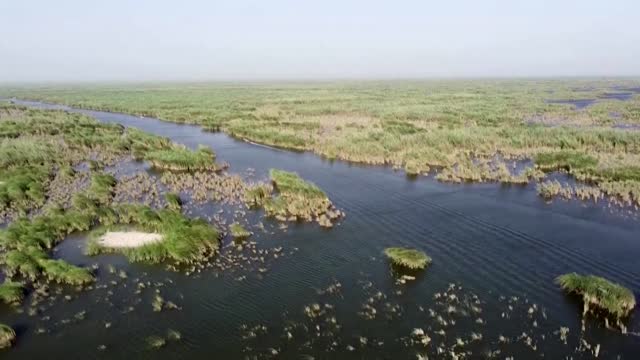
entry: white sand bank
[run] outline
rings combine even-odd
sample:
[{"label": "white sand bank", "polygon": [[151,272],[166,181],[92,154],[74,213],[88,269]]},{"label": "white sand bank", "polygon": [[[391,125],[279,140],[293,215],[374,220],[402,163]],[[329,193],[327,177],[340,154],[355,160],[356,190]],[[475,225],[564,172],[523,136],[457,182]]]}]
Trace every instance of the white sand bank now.
[{"label": "white sand bank", "polygon": [[124,232],[106,232],[100,239],[100,245],[113,248],[126,248],[137,247],[156,242],[162,240],[162,235],[157,233],[150,233],[131,231],[126,231]]}]

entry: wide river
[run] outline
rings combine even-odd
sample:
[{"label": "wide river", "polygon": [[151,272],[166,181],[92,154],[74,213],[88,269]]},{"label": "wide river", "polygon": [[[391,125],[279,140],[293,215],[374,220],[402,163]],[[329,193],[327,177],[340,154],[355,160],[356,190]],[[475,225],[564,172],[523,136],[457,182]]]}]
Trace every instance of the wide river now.
[{"label": "wide river", "polygon": [[[329,161],[312,154],[283,151],[240,141],[220,133],[204,132],[198,127],[121,114],[77,109],[24,101],[15,101],[27,106],[56,108],[84,113],[101,121],[139,128],[194,148],[200,143],[213,147],[219,159],[230,163],[230,172],[244,173],[247,168],[255,168],[255,178],[264,180],[270,167],[293,171],[322,187],[337,207],[347,212],[346,218],[329,231],[307,223],[290,226],[288,230],[256,234],[253,239],[265,247],[283,246],[283,252],[298,248],[294,254],[277,259],[263,277],[247,274],[205,271],[194,277],[165,270],[160,266],[130,265],[119,255],[84,258],[80,249],[83,235],[73,236],[62,243],[55,255],[79,264],[112,264],[127,272],[129,280],[113,286],[113,295],[108,302],[91,292],[56,303],[46,312],[33,316],[3,310],[2,321],[16,327],[19,339],[14,349],[1,352],[0,357],[20,359],[156,358],[209,359],[276,358],[309,359],[359,358],[414,359],[420,353],[436,354],[439,345],[446,351],[437,357],[450,358],[449,350],[462,338],[457,352],[473,351],[471,358],[480,358],[491,351],[502,349],[497,358],[590,358],[594,350],[579,349],[583,337],[591,346],[600,345],[599,358],[640,359],[640,337],[605,329],[596,319],[588,318],[582,331],[580,302],[564,294],[554,282],[555,277],[566,272],[592,273],[621,283],[640,295],[640,221],[624,212],[599,205],[557,200],[548,204],[536,195],[535,186],[504,186],[493,184],[447,185],[426,177],[412,179],[387,167],[362,166],[339,161]],[[387,246],[408,246],[426,251],[433,259],[433,265],[406,284],[397,284],[398,274],[393,272],[381,252]],[[182,309],[154,313],[151,308],[152,291],[134,295],[135,277],[166,284],[159,288],[163,297],[177,303]],[[467,314],[462,303],[445,312],[436,298],[452,283],[457,285],[456,295],[459,299],[479,296],[482,312]],[[144,339],[151,334],[164,335],[169,328],[181,331],[183,339],[158,350],[148,350]],[[413,328],[421,328],[432,338],[429,346],[411,344]],[[327,311],[314,319],[305,314],[305,306],[316,303]],[[36,334],[37,327],[59,322],[65,317],[72,321],[43,334]],[[626,322],[630,332],[640,332],[640,318],[637,314]],[[340,294],[319,294],[318,290],[340,282]],[[361,314],[368,303],[377,309],[373,320]],[[561,340],[560,327],[569,327],[568,344]],[[133,312],[125,311],[128,305],[140,301]],[[81,321],[73,317],[80,311],[86,311]],[[444,324],[437,317],[458,320]],[[261,326],[252,333],[243,327]],[[330,327],[334,316],[340,327]]]}]

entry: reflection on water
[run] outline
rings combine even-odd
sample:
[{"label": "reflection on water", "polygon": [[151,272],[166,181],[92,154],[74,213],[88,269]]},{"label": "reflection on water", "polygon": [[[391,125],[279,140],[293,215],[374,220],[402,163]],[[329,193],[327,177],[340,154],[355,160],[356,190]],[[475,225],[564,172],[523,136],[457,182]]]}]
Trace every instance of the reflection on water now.
[{"label": "reflection on water", "polygon": [[[534,186],[504,186],[493,184],[446,185],[426,178],[410,179],[389,169],[324,160],[312,154],[279,151],[234,140],[223,134],[202,132],[198,127],[112,113],[78,110],[106,122],[115,122],[165,136],[193,148],[202,143],[214,147],[218,158],[231,163],[231,171],[242,175],[248,167],[254,179],[265,179],[271,166],[295,172],[319,185],[347,216],[340,225],[328,231],[311,224],[294,224],[285,229],[254,211],[244,216],[253,233],[254,247],[224,247],[229,262],[187,275],[164,270],[161,266],[130,264],[121,256],[110,255],[88,258],[82,255],[83,233],[63,241],[55,255],[79,264],[98,264],[99,280],[95,290],[80,294],[67,290],[29,309],[32,298],[22,314],[4,309],[1,318],[18,329],[18,345],[0,356],[19,359],[53,357],[110,358],[137,357],[170,358],[333,358],[414,358],[425,353],[434,359],[473,351],[473,358],[490,354],[500,359],[514,355],[518,358],[591,358],[597,344],[600,358],[633,358],[640,350],[638,338],[608,330],[592,318],[587,321],[585,331],[581,331],[579,302],[563,294],[553,282],[557,275],[573,271],[603,275],[640,293],[638,222],[612,213],[606,208],[578,202],[545,203],[536,195]],[[381,256],[387,246],[411,246],[427,252],[434,260],[429,268],[403,284],[398,273]],[[158,350],[147,349],[144,339],[151,335],[165,336],[170,328],[179,331],[183,338]],[[221,204],[194,205],[192,213],[206,218],[221,209]],[[157,294],[179,308],[153,312],[152,301]],[[266,253],[264,271],[257,271],[258,266],[240,261],[255,257],[253,251]],[[630,332],[640,331],[640,322],[635,315],[628,322]],[[236,210],[224,210],[232,217]],[[277,248],[283,256],[273,256]]]}]

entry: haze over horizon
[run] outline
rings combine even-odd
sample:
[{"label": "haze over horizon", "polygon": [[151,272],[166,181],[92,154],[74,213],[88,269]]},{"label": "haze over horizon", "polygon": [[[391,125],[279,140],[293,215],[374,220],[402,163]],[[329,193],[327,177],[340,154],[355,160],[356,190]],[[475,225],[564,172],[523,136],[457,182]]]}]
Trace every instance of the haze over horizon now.
[{"label": "haze over horizon", "polygon": [[91,4],[78,0],[52,2],[41,0],[25,0],[18,2],[5,1],[0,5],[0,84],[12,82],[255,80],[292,80],[478,77],[640,76],[640,31],[636,29],[640,2],[630,0],[594,1],[487,1],[459,0],[445,3],[429,1],[357,1],[343,2],[332,0],[309,4],[289,0],[214,2],[186,0],[180,3],[147,0],[132,2],[121,0]]}]

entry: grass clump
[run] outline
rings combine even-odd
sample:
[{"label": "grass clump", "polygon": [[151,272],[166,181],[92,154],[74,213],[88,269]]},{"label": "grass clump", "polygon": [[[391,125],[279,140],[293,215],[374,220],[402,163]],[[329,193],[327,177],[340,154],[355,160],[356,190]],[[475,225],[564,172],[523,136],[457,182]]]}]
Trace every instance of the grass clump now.
[{"label": "grass clump", "polygon": [[557,277],[556,281],[566,292],[575,294],[581,297],[584,307],[583,315],[590,311],[602,311],[618,320],[625,317],[630,314],[635,307],[636,303],[635,297],[632,291],[620,285],[598,276],[590,275],[582,275],[575,273],[569,273]]},{"label": "grass clump", "polygon": [[113,175],[104,173],[94,173],[91,178],[91,182],[90,186],[88,190],[88,196],[92,199],[96,200],[101,204],[108,204],[112,198],[115,185],[116,185],[117,181]]},{"label": "grass clump", "polygon": [[0,300],[7,304],[17,304],[21,303],[24,297],[24,289],[21,283],[9,281],[5,280],[3,284],[0,287]]},{"label": "grass clump", "polygon": [[199,147],[196,152],[181,146],[174,146],[173,148],[154,151],[147,153],[145,159],[151,163],[154,167],[162,169],[185,171],[217,170],[218,166],[215,162],[216,157],[213,151],[207,147]]},{"label": "grass clump", "polygon": [[391,260],[393,264],[411,269],[423,269],[431,263],[432,259],[427,255],[423,252],[418,250],[398,247],[392,247],[384,249],[384,254]]},{"label": "grass clump", "polygon": [[84,285],[94,281],[94,277],[88,269],[83,268],[72,265],[63,260],[41,259],[39,263],[45,276],[51,281],[72,285]]},{"label": "grass clump", "polygon": [[165,194],[165,200],[167,204],[167,208],[171,210],[178,211],[180,211],[182,207],[182,201],[179,195],[180,194],[170,192]]},{"label": "grass clump", "polygon": [[240,224],[236,222],[232,223],[229,227],[230,232],[232,237],[236,239],[243,239],[248,237],[251,236],[251,232],[247,230]]},{"label": "grass clump", "polygon": [[15,331],[9,326],[4,324],[0,324],[0,348],[6,348],[11,347],[14,341],[15,341],[16,335]]}]

